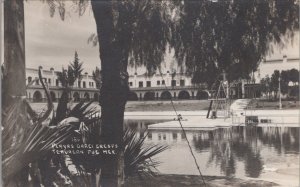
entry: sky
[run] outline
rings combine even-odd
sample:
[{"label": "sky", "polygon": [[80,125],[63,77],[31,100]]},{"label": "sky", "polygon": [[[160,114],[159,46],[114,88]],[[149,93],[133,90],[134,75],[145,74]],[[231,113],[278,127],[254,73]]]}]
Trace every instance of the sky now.
[{"label": "sky", "polygon": [[[83,67],[85,72],[91,73],[95,68],[96,66],[100,66],[99,53],[98,45],[96,47],[87,42],[90,35],[96,33],[96,27],[92,11],[89,7],[83,16],[79,16],[75,10],[74,5],[70,3],[66,5],[66,16],[63,22],[56,11],[54,17],[50,17],[48,4],[33,0],[29,0],[25,2],[25,32],[26,54],[26,61],[27,67],[36,68],[41,65],[45,69],[49,69],[52,67],[56,70],[60,71],[62,67],[66,67],[74,58],[75,49],[78,52],[80,60],[84,62]],[[287,40],[285,49],[279,49],[278,46],[274,46],[274,51],[265,58],[269,59],[280,59],[283,55],[287,55],[290,58],[299,58],[299,33],[297,33],[293,42]],[[173,60],[171,56],[167,54],[166,64]],[[139,71],[142,72],[141,68]]]},{"label": "sky", "polygon": [[80,59],[83,63],[84,71],[90,72],[95,69],[96,66],[100,66],[99,53],[98,46],[94,46],[90,43],[86,42],[91,34],[96,33],[96,28],[94,18],[92,13],[89,8],[84,15],[80,17],[74,10],[70,4],[67,4],[66,8],[67,12],[64,21],[62,21],[57,13],[55,13],[54,17],[50,17],[49,8],[48,4],[37,1],[30,1],[25,2],[25,29],[26,61],[27,67],[36,68],[41,65],[45,69],[49,69],[52,67],[56,70],[60,71],[62,67],[66,67],[74,58],[75,51],[77,51]]}]

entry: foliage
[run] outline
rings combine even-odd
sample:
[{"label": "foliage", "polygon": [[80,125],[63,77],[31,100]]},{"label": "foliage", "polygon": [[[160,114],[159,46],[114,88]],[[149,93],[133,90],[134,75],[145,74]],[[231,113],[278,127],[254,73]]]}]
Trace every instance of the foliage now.
[{"label": "foliage", "polygon": [[297,82],[299,85],[299,71],[298,70],[293,68],[293,69],[290,70],[288,74],[289,74],[289,80],[294,83],[294,86]]},{"label": "foliage", "polygon": [[[91,106],[92,102],[85,104],[81,102],[77,104],[71,109],[66,107],[67,101],[63,95],[59,102],[57,110],[54,116],[41,124],[28,119],[17,111],[22,109],[22,101],[18,102],[7,111],[3,112],[4,119],[3,120],[3,161],[4,181],[7,182],[31,162],[30,170],[32,170],[30,175],[33,180],[28,182],[32,182],[37,180],[33,174],[40,170],[41,179],[45,179],[38,182],[45,185],[57,183],[54,178],[49,176],[50,169],[55,175],[59,174],[62,178],[71,178],[74,184],[80,182],[81,186],[91,184],[91,177],[98,173],[101,166],[101,156],[75,155],[64,156],[51,154],[51,149],[53,144],[68,143],[72,143],[70,139],[71,135],[81,139],[82,143],[100,144],[100,126],[101,120],[97,114],[97,111]],[[152,145],[144,145],[145,137],[139,139],[135,135],[135,131],[127,130],[124,136],[124,140],[125,148],[124,152],[125,160],[125,172],[127,176],[135,175],[146,176],[151,176],[154,174],[153,169],[159,163],[151,160],[152,157],[166,149],[166,146]],[[77,170],[78,177],[71,175],[67,162],[73,164]],[[50,165],[54,165],[56,169],[52,171]],[[87,128],[80,128],[82,124]],[[66,159],[70,159],[68,162]]]},{"label": "foliage", "polygon": [[82,66],[83,64],[83,62],[79,62],[78,54],[75,50],[74,61],[68,65],[68,69],[67,70],[63,68],[61,72],[57,72],[58,79],[61,83],[63,87],[68,88],[74,86],[74,84],[77,79],[81,79],[81,75],[83,70]]},{"label": "foliage", "polygon": [[[243,1],[239,0],[218,2],[208,1],[201,1],[185,0],[183,1],[178,1],[178,6],[176,14],[175,25],[172,29],[173,35],[171,45],[175,50],[175,55],[179,63],[186,66],[195,77],[199,73],[203,73],[211,71],[216,67],[218,71],[216,75],[224,70],[230,74],[229,79],[231,81],[240,78],[246,78],[251,72],[256,70],[258,64],[267,53],[271,51],[269,44],[271,42],[279,43],[282,47],[283,35],[293,38],[293,31],[299,29],[299,8],[296,0],[279,1],[271,1],[267,0],[259,1]],[[203,81],[210,78],[215,79],[215,76],[210,76]],[[197,78],[196,81],[202,81],[202,79]],[[235,76],[231,76],[233,71]]]},{"label": "foliage", "polygon": [[287,95],[288,97],[293,95],[294,89],[293,87],[289,85],[292,81],[294,85],[295,88],[297,82],[298,84],[299,82],[299,71],[295,69],[291,69],[289,70],[283,70],[279,72],[279,70],[275,70],[271,76],[271,78],[269,78],[268,74],[265,78],[261,79],[261,91],[265,94],[269,96],[269,100],[272,92],[274,93],[275,98],[277,97],[277,93],[279,89],[279,80],[280,78],[281,94]]},{"label": "foliage", "polygon": [[299,72],[298,70],[293,68],[294,69],[289,70],[285,70],[281,71],[280,78],[281,76],[281,93],[284,94],[288,94],[290,90],[291,92],[292,90],[292,89],[289,85],[290,82],[292,82],[295,87],[297,82],[299,85]]},{"label": "foliage", "polygon": [[269,76],[267,74],[266,77],[262,78],[260,82],[261,88],[262,93],[263,93],[268,96],[269,100],[270,99],[270,95],[272,91],[270,90],[272,90],[271,87],[271,80]]},{"label": "foliage", "polygon": [[204,71],[199,69],[195,70],[194,76],[192,78],[192,83],[196,84],[197,83],[203,83],[207,84],[208,88],[211,89],[215,82],[218,80],[223,79],[220,77],[221,76],[212,78],[213,76],[211,75],[217,75],[219,73],[217,67],[216,68],[215,64],[208,64],[209,68],[208,69]]},{"label": "foliage", "polygon": [[161,145],[145,145],[144,143],[146,136],[137,138],[135,130],[134,132],[134,130],[127,129],[124,136],[124,142],[125,146],[124,157],[125,169],[124,167],[125,177],[137,175],[141,177],[145,177],[152,176],[156,173],[153,171],[157,168],[154,168],[160,163],[152,159],[152,157],[162,152],[168,148],[167,146]]},{"label": "foliage", "polygon": [[279,82],[280,72],[278,70],[274,70],[273,74],[271,76],[271,80],[270,85],[271,89],[274,93],[275,99],[277,98],[277,94],[279,87]]},{"label": "foliage", "polygon": [[299,84],[291,87],[290,96],[296,98],[298,101],[299,99]]},{"label": "foliage", "polygon": [[75,78],[77,79],[81,79],[81,74],[82,76],[83,67],[82,69],[83,62],[78,62],[81,60],[79,60],[77,51],[75,51],[74,59],[72,63],[71,62],[70,66],[73,72]]},{"label": "foliage", "polygon": [[[24,168],[28,168],[31,172],[31,176],[32,180],[36,180],[32,173],[34,173],[38,170],[34,166],[37,161],[51,154],[52,144],[59,144],[64,142],[72,135],[74,128],[74,124],[78,120],[75,118],[69,118],[65,119],[64,123],[60,123],[55,127],[51,127],[43,122],[33,120],[27,116],[23,116],[20,111],[26,106],[26,101],[18,100],[5,111],[2,111],[2,119],[3,130],[2,132],[3,140],[2,144],[3,148],[2,159],[3,157],[3,177],[5,184],[11,183],[15,178]],[[29,168],[27,167],[31,164]]]},{"label": "foliage", "polygon": [[[216,76],[224,70],[228,73],[230,81],[242,78],[248,79],[251,72],[256,70],[258,64],[267,53],[272,52],[269,43],[272,42],[279,43],[282,48],[285,37],[293,37],[293,32],[299,28],[298,17],[299,8],[296,0],[278,1],[242,1],[238,0],[221,2],[184,0],[186,1],[126,1],[122,3],[113,4],[112,15],[114,24],[112,29],[113,37],[117,44],[122,41],[123,45],[119,46],[124,49],[125,67],[129,59],[130,64],[134,64],[140,66],[145,65],[150,72],[155,71],[162,61],[163,62],[168,42],[170,47],[175,49],[175,57],[180,65],[187,67],[188,72],[194,75],[193,79],[195,83],[204,82],[215,82],[215,76],[204,76],[213,72]],[[80,10],[85,10],[89,3],[80,0],[77,4]],[[64,9],[63,3],[51,6],[50,9]],[[78,11],[80,15],[85,11]],[[94,34],[92,38],[99,38]]]},{"label": "foliage", "polygon": [[[156,155],[165,150],[168,146],[156,145],[144,145],[145,137],[136,137],[136,130],[126,129],[123,140],[124,148],[124,159],[125,169],[124,167],[125,176],[139,175],[140,176],[153,176],[154,172],[153,170],[159,163],[150,159]],[[81,131],[75,137],[82,139],[80,143],[95,144],[101,144],[100,132],[101,120],[97,115],[96,111],[91,108],[91,102],[84,105],[83,102],[78,104],[69,112],[68,117],[75,117],[85,124],[88,130],[84,137]],[[101,167],[101,155],[69,155],[72,162],[76,167],[77,171],[82,174],[87,175],[87,173],[97,173]]]},{"label": "foliage", "polygon": [[75,81],[75,79],[72,68],[69,66],[67,70],[63,68],[61,72],[57,72],[57,75],[58,79],[62,85],[62,86],[66,88],[68,87],[73,86],[73,85]]},{"label": "foliage", "polygon": [[[111,20],[111,23],[107,22],[106,28],[113,27],[110,33],[105,33],[111,35],[105,38],[112,40],[111,44],[116,47],[111,49],[117,52],[121,50],[125,58],[123,59],[124,66],[127,66],[128,60],[131,65],[135,64],[139,66],[145,66],[150,73],[154,72],[164,59],[167,44],[171,35],[170,28],[170,11],[168,6],[169,2],[167,1],[151,1],[127,0],[122,3],[111,1],[106,1],[103,11],[105,8],[110,6],[112,12],[106,15],[107,20]],[[50,15],[53,16],[56,11],[63,10],[60,12],[65,12],[65,2],[59,1],[46,0],[50,6]],[[80,16],[86,9],[88,5],[87,1],[74,1],[78,7]],[[94,41],[99,39],[99,43],[103,46],[105,42],[103,36],[99,37],[94,34],[89,39],[89,41]],[[91,1],[92,7],[103,4],[103,1]],[[99,7],[95,13],[102,11]],[[61,18],[64,19],[64,14],[60,14]]]},{"label": "foliage", "polygon": [[288,93],[289,87],[289,81],[290,83],[289,76],[289,70],[285,71],[281,71],[280,76],[280,81],[281,79],[280,83],[281,89],[281,93],[285,95],[286,94]]},{"label": "foliage", "polygon": [[98,90],[101,86],[101,71],[97,66],[96,68],[92,73],[93,79],[96,83],[96,88],[98,88]]},{"label": "foliage", "polygon": [[[175,56],[179,64],[187,67],[187,70],[195,75],[211,71],[211,68],[217,68],[217,74],[223,71],[231,72],[238,67],[240,76],[229,77],[233,80],[246,77],[257,68],[259,61],[268,53],[273,51],[269,43],[272,42],[278,43],[284,48],[283,41],[289,37],[293,38],[295,30],[299,29],[299,8],[296,0],[276,1],[277,0],[249,1],[243,1],[239,0],[218,2],[210,1],[196,1],[192,0],[176,1],[144,1],[130,0],[132,1],[116,2],[112,2],[113,26],[114,38],[122,41],[127,45],[122,45],[128,54],[124,55],[130,60],[130,62],[140,66],[145,65],[149,71],[154,70],[163,62],[167,44],[169,43],[171,48],[175,48]],[[57,1],[47,0],[50,6],[50,14],[52,17],[57,9],[64,20],[65,4],[63,1]],[[74,1],[78,9],[79,15],[83,15],[89,4],[86,0]],[[94,33],[91,38],[98,40],[98,36]],[[194,81],[202,81],[195,77]],[[102,2],[91,1],[96,4]],[[95,13],[101,9],[95,9]]]},{"label": "foliage", "polygon": [[[145,137],[136,137],[136,131],[127,129],[124,135],[124,160],[125,166],[124,170],[126,177],[136,175],[143,177],[153,176],[155,173],[155,167],[160,163],[150,158],[165,150],[168,146],[154,145],[144,145]],[[50,124],[55,125],[59,119],[68,118],[73,118],[78,119],[78,123],[83,124],[85,128],[78,127],[80,128],[72,135],[80,140],[79,144],[83,143],[90,144],[101,144],[100,132],[101,120],[97,110],[93,107],[91,102],[85,104],[83,101],[77,104],[71,109],[67,109],[66,105],[67,101],[60,100],[56,114]],[[77,176],[70,177],[74,184],[78,182],[78,186],[88,186],[97,180],[95,178],[100,171],[102,163],[102,155],[73,155],[71,154],[66,157],[60,157],[60,164],[64,163],[67,157],[69,163],[75,166]],[[70,139],[68,143],[72,143]],[[64,112],[61,110],[67,110]]]}]

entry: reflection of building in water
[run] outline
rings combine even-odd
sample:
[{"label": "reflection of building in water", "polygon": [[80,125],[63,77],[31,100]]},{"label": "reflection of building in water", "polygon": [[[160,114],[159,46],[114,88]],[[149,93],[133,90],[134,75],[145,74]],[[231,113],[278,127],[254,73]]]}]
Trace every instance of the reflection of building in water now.
[{"label": "reflection of building in water", "polygon": [[159,120],[154,122],[153,120],[130,120],[126,119],[124,120],[125,124],[125,127],[128,128],[135,130],[136,130],[139,135],[140,135],[141,132],[145,132],[147,130],[147,126],[154,123],[157,123],[165,121],[166,120]]},{"label": "reflection of building in water", "polygon": [[[270,155],[274,156],[274,159],[278,159],[282,160],[286,154],[290,154],[299,155],[299,128],[283,127],[246,127],[238,126],[240,127],[220,128],[209,130],[187,130],[187,137],[197,158],[201,164],[207,167],[205,172],[214,172],[209,174],[215,174],[217,169],[218,175],[233,176],[245,176],[255,178],[259,178],[263,170],[263,166]],[[177,168],[177,162],[184,162],[187,155],[190,156],[185,138],[181,130],[159,130],[149,129],[148,132],[145,143],[169,145],[169,151],[161,153],[159,156],[165,163],[164,167],[169,167],[172,165],[171,169]],[[190,164],[183,170],[179,170],[183,172],[195,166]],[[176,159],[169,159],[170,155],[176,154]],[[173,170],[167,170],[173,173]]]},{"label": "reflection of building in water", "polygon": [[[148,142],[157,143],[165,143],[169,144],[176,143],[186,143],[185,134],[180,130],[148,130],[148,134],[146,138],[146,139]],[[209,131],[186,131],[186,135],[189,140],[191,140],[197,138],[204,139],[208,139],[209,135]]]}]

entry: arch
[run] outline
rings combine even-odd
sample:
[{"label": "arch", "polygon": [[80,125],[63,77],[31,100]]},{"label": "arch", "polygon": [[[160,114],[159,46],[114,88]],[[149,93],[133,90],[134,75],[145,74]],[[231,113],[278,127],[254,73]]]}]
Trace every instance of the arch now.
[{"label": "arch", "polygon": [[42,95],[40,91],[35,91],[33,95],[33,102],[42,102]]},{"label": "arch", "polygon": [[90,100],[90,96],[89,93],[85,92],[84,95],[85,100],[89,101]]},{"label": "arch", "polygon": [[144,95],[144,100],[155,100],[155,92],[146,92]]},{"label": "arch", "polygon": [[80,96],[78,92],[74,92],[73,94],[73,98],[75,102],[79,102],[80,100]]},{"label": "arch", "polygon": [[99,95],[96,91],[96,93],[94,93],[94,101],[99,101]]},{"label": "arch", "polygon": [[161,93],[161,97],[159,97],[163,100],[167,100],[172,98],[172,96],[170,92],[169,91],[165,91]]},{"label": "arch", "polygon": [[190,95],[188,91],[184,90],[180,91],[178,95],[178,99],[190,99]]},{"label": "arch", "polygon": [[202,90],[201,90],[197,92],[196,99],[203,100],[205,100],[209,98],[209,94],[208,91]]},{"label": "arch", "polygon": [[128,100],[131,101],[137,101],[138,100],[138,96],[135,92],[131,91],[128,93]]},{"label": "arch", "polygon": [[55,92],[51,91],[50,90],[50,95],[53,102],[57,101],[56,100],[56,96]]}]

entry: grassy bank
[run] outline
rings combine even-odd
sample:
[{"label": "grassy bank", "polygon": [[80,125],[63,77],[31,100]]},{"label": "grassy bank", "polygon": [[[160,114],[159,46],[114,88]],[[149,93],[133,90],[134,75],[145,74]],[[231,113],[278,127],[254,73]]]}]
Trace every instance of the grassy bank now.
[{"label": "grassy bank", "polygon": [[[128,101],[126,105],[125,111],[128,112],[135,112],[142,111],[140,112],[159,111],[174,111],[171,101]],[[175,107],[177,111],[191,111],[208,110],[210,102],[209,100],[177,100],[173,101]],[[248,109],[263,109],[270,110],[279,109],[279,102],[277,101],[258,100],[254,100],[248,105]],[[282,101],[282,108],[285,109],[298,109],[299,107],[299,101]],[[45,109],[47,105],[46,103],[31,103],[32,107],[36,110],[39,111],[44,108]],[[92,105],[100,109],[97,102],[96,102]],[[54,107],[56,108],[58,103],[54,103]]]},{"label": "grassy bank", "polygon": [[[279,101],[277,100],[252,100],[250,104],[249,104],[247,108],[252,109],[263,109],[270,110],[279,109]],[[299,109],[299,101],[291,101],[283,100],[282,103],[282,109]]]},{"label": "grassy bank", "polygon": [[[126,105],[126,112],[137,111],[174,111],[171,101],[128,101]],[[176,110],[181,111],[189,111],[206,110],[210,107],[209,106],[210,101],[206,100],[176,100],[173,102],[176,109]]]}]

